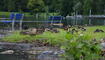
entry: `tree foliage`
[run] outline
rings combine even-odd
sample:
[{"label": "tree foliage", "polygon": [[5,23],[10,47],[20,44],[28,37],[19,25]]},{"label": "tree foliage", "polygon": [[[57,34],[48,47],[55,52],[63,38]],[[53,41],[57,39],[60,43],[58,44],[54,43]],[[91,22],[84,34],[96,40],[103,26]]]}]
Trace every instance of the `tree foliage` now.
[{"label": "tree foliage", "polygon": [[37,13],[42,11],[43,9],[44,11],[44,4],[43,0],[29,0],[28,4],[28,8],[32,10],[32,12]]},{"label": "tree foliage", "polygon": [[80,14],[85,15],[89,15],[89,10],[93,11],[92,12],[92,14],[104,14],[105,12],[105,0],[0,0],[1,1],[0,4],[0,8],[1,6],[0,11],[12,11],[21,12],[21,11],[25,12],[30,11],[34,11],[36,13],[37,12],[41,12],[47,9],[45,8],[48,7],[49,12],[54,12],[61,13],[59,14],[65,16],[69,15],[73,15],[73,13],[77,11],[79,15]]}]

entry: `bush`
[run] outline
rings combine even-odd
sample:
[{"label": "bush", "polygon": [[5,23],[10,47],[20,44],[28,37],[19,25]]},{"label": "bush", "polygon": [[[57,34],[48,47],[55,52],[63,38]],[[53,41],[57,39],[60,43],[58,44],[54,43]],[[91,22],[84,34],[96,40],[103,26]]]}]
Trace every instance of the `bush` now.
[{"label": "bush", "polygon": [[[82,35],[84,36],[77,35],[79,36],[75,35],[67,34],[66,36],[68,40],[67,43],[62,47],[65,49],[66,53],[66,55],[64,56],[69,57],[71,56],[74,60],[98,60],[101,56],[100,57],[101,52],[101,48],[98,42],[99,41],[95,41],[91,39],[93,38],[89,35]],[[70,38],[70,36],[71,36],[71,37]]]}]

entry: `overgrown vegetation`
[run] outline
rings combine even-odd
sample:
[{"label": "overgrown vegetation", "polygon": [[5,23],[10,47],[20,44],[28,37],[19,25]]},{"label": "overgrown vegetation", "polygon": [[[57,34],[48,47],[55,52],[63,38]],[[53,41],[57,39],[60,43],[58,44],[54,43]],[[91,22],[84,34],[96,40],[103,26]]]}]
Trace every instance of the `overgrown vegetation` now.
[{"label": "overgrown vegetation", "polygon": [[[69,34],[66,36],[69,41],[68,41],[63,45],[62,46],[66,52],[65,56],[68,57],[68,60],[70,60],[72,57],[74,60],[97,60],[101,57],[100,53],[101,55],[101,46],[100,46],[98,41],[96,41],[92,40],[92,36],[90,35],[82,35],[84,36],[77,35],[73,35]],[[71,36],[73,37],[68,37]],[[70,56],[71,58],[69,58]]]},{"label": "overgrown vegetation", "polygon": [[103,38],[105,37],[105,33],[99,33],[101,32],[97,33],[94,33],[94,30],[98,29],[96,28],[105,29],[105,27],[103,26],[97,26],[93,27],[87,27],[86,26],[87,30],[86,32],[82,32],[81,34],[81,32],[77,34],[78,33],[72,34],[69,32],[67,32],[61,29],[60,32],[61,33],[57,33],[45,32],[43,34],[34,36],[26,35],[22,35],[18,33],[20,32],[16,32],[12,35],[4,38],[3,40],[9,42],[22,42],[27,40],[29,42],[27,43],[32,43],[34,40],[34,42],[38,40],[38,41],[42,41],[44,43],[48,43],[52,45],[52,46],[56,46],[60,48],[65,50],[65,54],[62,56],[64,56],[69,60],[73,58],[75,60],[98,60],[101,56],[101,48],[100,43],[99,41]]}]

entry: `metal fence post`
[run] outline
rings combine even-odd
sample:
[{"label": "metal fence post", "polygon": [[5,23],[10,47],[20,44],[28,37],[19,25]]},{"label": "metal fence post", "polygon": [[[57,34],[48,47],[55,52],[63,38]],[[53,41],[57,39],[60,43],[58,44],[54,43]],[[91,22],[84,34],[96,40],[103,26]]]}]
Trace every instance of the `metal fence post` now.
[{"label": "metal fence post", "polygon": [[[89,25],[91,25],[91,19],[89,19]],[[91,17],[91,11],[90,9],[90,13],[89,17]]]},{"label": "metal fence post", "polygon": [[15,26],[15,17],[12,21],[12,31],[16,30],[15,29],[14,26],[15,28],[14,24]]},{"label": "metal fence post", "polygon": [[20,21],[20,32],[22,29],[22,24],[23,22],[24,14],[22,14],[22,19]]}]

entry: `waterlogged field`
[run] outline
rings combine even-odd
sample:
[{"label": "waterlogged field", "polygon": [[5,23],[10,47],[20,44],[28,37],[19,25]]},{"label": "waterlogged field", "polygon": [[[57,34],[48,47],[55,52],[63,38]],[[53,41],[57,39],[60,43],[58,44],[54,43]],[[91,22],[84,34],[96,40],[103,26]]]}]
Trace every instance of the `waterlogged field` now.
[{"label": "waterlogged field", "polygon": [[61,49],[65,50],[65,54],[61,55],[67,58],[66,59],[66,60],[70,60],[69,57],[71,57],[75,60],[100,60],[98,59],[102,58],[101,48],[102,49],[100,45],[100,39],[101,41],[104,37],[105,39],[105,32],[98,32],[94,33],[94,32],[96,29],[100,29],[104,31],[105,31],[105,26],[92,26],[90,27],[85,27],[86,29],[86,31],[80,31],[77,33],[71,34],[71,33],[66,31],[62,29],[58,29],[61,31],[58,33],[45,32],[42,34],[34,36],[26,35],[22,35],[18,32],[14,32],[14,34],[10,36],[4,38],[2,41],[9,42],[21,42],[28,41],[26,42],[31,43],[35,42],[40,41],[44,44],[50,44],[51,46],[55,46]]}]

